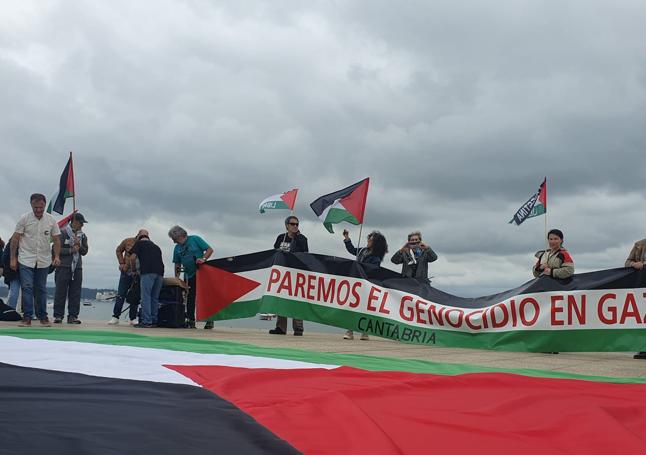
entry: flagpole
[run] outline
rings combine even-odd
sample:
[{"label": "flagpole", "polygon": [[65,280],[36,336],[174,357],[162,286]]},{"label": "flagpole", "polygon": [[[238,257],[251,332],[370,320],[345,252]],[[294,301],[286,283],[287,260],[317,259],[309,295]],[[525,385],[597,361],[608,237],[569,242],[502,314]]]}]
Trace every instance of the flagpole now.
[{"label": "flagpole", "polygon": [[[72,198],[73,200],[73,213],[77,212],[76,211],[76,196],[75,181],[74,184],[74,190]],[[73,174],[73,162],[72,151],[69,152],[70,158],[70,168],[72,172],[72,176]]]},{"label": "flagpole", "polygon": [[357,248],[356,246],[357,251],[355,259],[358,259],[359,252],[361,239],[362,237],[362,230],[363,224],[364,223],[360,224],[360,228],[358,241]]},{"label": "flagpole", "polygon": [[296,201],[298,194],[298,189],[296,189],[296,195],[295,193],[294,199],[291,210],[291,215],[295,214],[294,213],[294,209]]},{"label": "flagpole", "polygon": [[544,223],[545,227],[545,237],[544,237],[546,242],[547,250],[549,250],[549,244],[547,232],[548,232],[547,208],[547,177],[545,177],[545,186],[544,190],[545,194],[545,201],[544,205],[545,213],[545,219]]}]

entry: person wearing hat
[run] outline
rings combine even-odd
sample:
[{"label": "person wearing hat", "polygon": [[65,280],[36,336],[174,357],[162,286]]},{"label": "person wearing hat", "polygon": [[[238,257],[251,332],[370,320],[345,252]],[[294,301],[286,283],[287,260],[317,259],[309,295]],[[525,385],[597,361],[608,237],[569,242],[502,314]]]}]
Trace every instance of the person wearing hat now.
[{"label": "person wearing hat", "polygon": [[61,241],[60,264],[55,270],[54,323],[62,323],[65,313],[65,303],[68,302],[68,311],[67,324],[80,324],[79,316],[82,284],[82,257],[88,253],[88,244],[87,237],[81,229],[87,221],[81,213],[75,212],[71,217],[69,222],[61,230]]}]

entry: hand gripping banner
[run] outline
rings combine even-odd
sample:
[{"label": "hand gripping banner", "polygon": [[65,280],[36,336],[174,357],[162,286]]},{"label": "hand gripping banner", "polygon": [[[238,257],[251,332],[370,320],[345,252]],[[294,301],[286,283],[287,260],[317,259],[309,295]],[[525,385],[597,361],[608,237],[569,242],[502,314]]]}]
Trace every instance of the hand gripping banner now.
[{"label": "hand gripping banner", "polygon": [[272,313],[357,331],[404,342],[431,346],[539,352],[566,351],[646,351],[646,272],[625,268],[611,269],[576,275],[566,281],[545,277],[531,280],[514,289],[497,294],[475,298],[463,298],[446,293],[416,279],[404,278],[390,270],[332,256],[304,253],[288,253],[272,250],[210,261],[199,268],[197,275],[197,320],[221,320],[252,317],[259,313]]}]

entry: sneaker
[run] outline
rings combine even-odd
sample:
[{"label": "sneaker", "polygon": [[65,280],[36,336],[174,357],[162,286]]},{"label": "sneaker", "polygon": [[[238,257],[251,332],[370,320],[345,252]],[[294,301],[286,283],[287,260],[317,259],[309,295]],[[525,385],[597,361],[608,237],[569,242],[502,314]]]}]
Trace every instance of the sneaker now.
[{"label": "sneaker", "polygon": [[141,323],[133,325],[133,327],[138,328],[151,328],[153,327],[152,324],[148,324]]},{"label": "sneaker", "polygon": [[70,324],[80,324],[82,323],[78,318],[74,317],[68,317],[67,323]]},{"label": "sneaker", "polygon": [[296,331],[292,334],[295,336],[303,336],[303,331]]},{"label": "sneaker", "polygon": [[119,319],[115,317],[113,317],[109,320],[107,324],[110,325],[118,325],[119,323]]},{"label": "sneaker", "polygon": [[204,327],[204,329],[213,329],[214,325],[213,321],[207,321]]},{"label": "sneaker", "polygon": [[32,318],[30,317],[23,317],[22,321],[17,325],[20,327],[31,327]]},{"label": "sneaker", "polygon": [[633,359],[646,359],[646,352],[639,352],[633,356]]},{"label": "sneaker", "polygon": [[58,324],[62,323],[63,318],[55,317],[53,322],[56,324]]},{"label": "sneaker", "polygon": [[344,333],[343,339],[349,340],[353,340],[354,339],[353,332],[354,331],[348,330]]},{"label": "sneaker", "polygon": [[276,328],[269,330],[269,334],[280,335],[286,335],[286,332],[281,329],[282,328],[277,327]]},{"label": "sneaker", "polygon": [[46,327],[51,327],[51,324],[48,318],[49,317],[46,317],[40,320],[40,322],[41,326]]},{"label": "sneaker", "polygon": [[191,320],[190,319],[187,323],[187,327],[192,329],[196,329],[195,321]]},{"label": "sneaker", "polygon": [[365,341],[369,341],[369,335],[366,333],[362,333],[360,337],[360,340]]},{"label": "sneaker", "polygon": [[129,323],[129,325],[134,327],[134,326],[138,325],[138,324],[137,320],[130,320]]}]

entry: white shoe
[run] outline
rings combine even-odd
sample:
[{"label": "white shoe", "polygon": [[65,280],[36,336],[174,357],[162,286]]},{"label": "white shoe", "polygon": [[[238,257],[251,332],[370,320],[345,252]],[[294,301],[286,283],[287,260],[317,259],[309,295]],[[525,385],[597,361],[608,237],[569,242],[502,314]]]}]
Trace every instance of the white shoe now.
[{"label": "white shoe", "polygon": [[107,324],[110,325],[118,325],[119,323],[119,319],[115,317],[113,317],[109,320]]},{"label": "white shoe", "polygon": [[353,340],[354,339],[353,332],[354,331],[348,330],[344,333],[343,339],[349,340]]},{"label": "white shoe", "polygon": [[360,339],[360,340],[365,341],[369,341],[369,335],[366,333],[362,333]]},{"label": "white shoe", "polygon": [[130,326],[134,326],[138,324],[138,323],[136,319],[134,320],[130,320],[129,324]]}]

